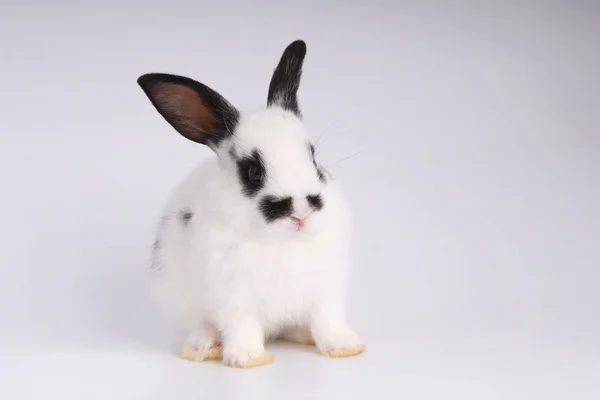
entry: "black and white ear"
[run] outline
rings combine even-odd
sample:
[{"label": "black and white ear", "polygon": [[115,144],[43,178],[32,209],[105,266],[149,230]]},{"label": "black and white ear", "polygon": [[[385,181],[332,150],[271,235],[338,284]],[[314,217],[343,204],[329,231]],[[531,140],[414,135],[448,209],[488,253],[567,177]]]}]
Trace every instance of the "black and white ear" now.
[{"label": "black and white ear", "polygon": [[239,111],[218,93],[201,83],[186,77],[159,73],[151,73],[140,76],[137,81],[156,109],[170,125],[184,137],[195,142],[206,145],[212,148],[218,146],[219,142],[228,137],[232,134],[239,119]]},{"label": "black and white ear", "polygon": [[267,102],[267,106],[277,105],[296,114],[301,117],[301,112],[298,105],[297,94],[300,83],[303,63],[307,50],[305,42],[301,40],[296,40],[285,49],[281,58],[274,72],[270,83]]}]

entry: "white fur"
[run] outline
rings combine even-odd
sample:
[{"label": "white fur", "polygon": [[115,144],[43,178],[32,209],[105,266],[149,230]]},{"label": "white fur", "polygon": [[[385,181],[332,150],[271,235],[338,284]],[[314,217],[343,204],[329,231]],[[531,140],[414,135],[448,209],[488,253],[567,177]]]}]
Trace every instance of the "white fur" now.
[{"label": "white fur", "polygon": [[[189,334],[188,343],[198,348],[222,339],[225,362],[243,364],[263,353],[265,340],[282,336],[291,329],[309,330],[321,352],[360,345],[359,337],[346,325],[345,308],[345,287],[349,261],[350,213],[338,183],[330,175],[324,185],[319,180],[305,145],[309,139],[302,122],[297,116],[278,107],[272,107],[261,111],[242,114],[233,139],[222,143],[216,151],[217,155],[196,168],[174,192],[165,210],[158,239],[160,243],[154,253],[154,280],[156,292],[169,315]],[[320,193],[324,201],[324,208],[309,215],[304,228],[298,231],[288,219],[268,224],[257,210],[258,200],[265,194],[292,196],[294,200],[294,213],[304,217],[310,210],[304,196]],[[256,198],[251,199],[243,195],[235,164],[228,153],[232,145],[239,155],[258,147],[265,160],[269,177],[267,185]],[[194,214],[186,227],[179,216],[182,210],[191,210]],[[290,337],[307,336],[291,332]]]}]

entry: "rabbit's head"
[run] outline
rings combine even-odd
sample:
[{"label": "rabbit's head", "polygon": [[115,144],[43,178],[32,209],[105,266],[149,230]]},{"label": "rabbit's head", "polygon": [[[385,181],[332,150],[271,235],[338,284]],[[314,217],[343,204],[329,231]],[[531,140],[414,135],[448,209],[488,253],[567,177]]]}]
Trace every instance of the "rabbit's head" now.
[{"label": "rabbit's head", "polygon": [[273,229],[295,231],[310,229],[313,222],[327,205],[327,198],[323,193],[328,184],[329,177],[315,159],[315,147],[304,126],[297,96],[307,44],[298,39],[287,47],[273,73],[269,87],[266,107],[258,111],[241,112],[221,95],[204,84],[186,77],[153,73],[141,76],[137,81],[156,109],[176,131],[189,140],[208,146],[220,159],[220,164],[229,181],[238,183],[236,192],[253,211],[254,226],[259,222],[264,229]]}]

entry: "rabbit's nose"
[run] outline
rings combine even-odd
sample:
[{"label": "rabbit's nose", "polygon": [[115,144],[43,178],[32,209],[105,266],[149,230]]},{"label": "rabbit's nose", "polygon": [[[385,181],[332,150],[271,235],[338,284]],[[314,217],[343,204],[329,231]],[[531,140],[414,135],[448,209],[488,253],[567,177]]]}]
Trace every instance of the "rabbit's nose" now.
[{"label": "rabbit's nose", "polygon": [[301,229],[304,225],[304,219],[299,218],[294,216],[291,216],[290,219],[291,219],[293,224],[297,229]]}]

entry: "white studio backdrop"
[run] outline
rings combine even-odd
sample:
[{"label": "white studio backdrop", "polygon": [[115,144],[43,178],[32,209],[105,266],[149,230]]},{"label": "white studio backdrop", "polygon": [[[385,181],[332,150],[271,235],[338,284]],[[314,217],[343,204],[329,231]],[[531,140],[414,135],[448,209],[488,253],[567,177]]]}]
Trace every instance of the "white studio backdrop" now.
[{"label": "white studio backdrop", "polygon": [[[3,77],[0,93],[0,169],[2,215],[0,281],[0,397],[14,399],[55,398],[172,399],[197,398],[200,393],[227,398],[324,398],[338,393],[354,399],[374,395],[425,399],[600,399],[600,78],[600,5],[595,1],[399,2],[239,2],[54,2],[28,2],[0,5],[0,68]],[[170,191],[198,161],[213,154],[180,137],[157,115],[135,82],[145,72],[169,72],[194,77],[219,91],[239,107],[259,107],[265,103],[270,75],[285,45],[299,37],[307,42],[308,50],[299,98],[308,125],[319,141],[320,157],[344,183],[355,212],[355,243],[350,298],[351,321],[369,345],[364,357],[332,363],[298,347],[277,346],[275,365],[243,375],[215,365],[188,364],[173,357],[181,338],[159,316],[146,290],[149,252],[159,213]]]}]

